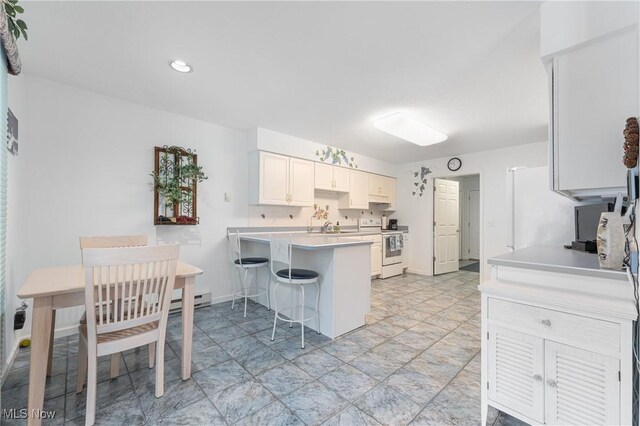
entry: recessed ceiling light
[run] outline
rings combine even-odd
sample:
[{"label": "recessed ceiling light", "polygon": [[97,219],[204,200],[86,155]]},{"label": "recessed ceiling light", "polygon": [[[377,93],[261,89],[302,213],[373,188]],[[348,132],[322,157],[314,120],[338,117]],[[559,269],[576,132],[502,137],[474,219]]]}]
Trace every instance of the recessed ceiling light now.
[{"label": "recessed ceiling light", "polygon": [[174,60],[170,62],[170,66],[175,70],[182,73],[188,73],[192,71],[192,69],[190,65],[185,62],[181,60]]},{"label": "recessed ceiling light", "polygon": [[398,112],[378,119],[374,122],[374,126],[378,129],[397,137],[411,142],[420,146],[425,146],[443,142],[449,137],[443,133],[438,131],[408,115],[402,112]]}]

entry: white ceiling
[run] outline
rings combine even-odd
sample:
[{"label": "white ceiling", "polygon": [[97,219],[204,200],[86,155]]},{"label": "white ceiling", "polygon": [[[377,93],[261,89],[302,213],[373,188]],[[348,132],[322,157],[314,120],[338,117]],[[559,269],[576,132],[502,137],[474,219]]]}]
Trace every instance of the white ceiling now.
[{"label": "white ceiling", "polygon": [[[26,2],[25,6],[30,40],[19,44],[25,72],[148,106],[239,129],[258,126],[399,163],[546,140],[548,115],[546,75],[538,54],[538,2],[235,2]],[[371,119],[402,110],[450,136],[447,142],[422,148],[385,134],[372,126]],[[193,65],[194,73],[180,75],[167,65],[170,58],[181,58]]]}]

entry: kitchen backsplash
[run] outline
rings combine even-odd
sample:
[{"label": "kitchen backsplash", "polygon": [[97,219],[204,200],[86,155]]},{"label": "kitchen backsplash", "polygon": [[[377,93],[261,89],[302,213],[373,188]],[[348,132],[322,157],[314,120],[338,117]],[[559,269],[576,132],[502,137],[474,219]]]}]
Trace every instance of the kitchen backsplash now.
[{"label": "kitchen backsplash", "polygon": [[390,213],[372,209],[366,210],[340,210],[338,207],[338,194],[334,193],[317,191],[315,195],[315,202],[320,209],[327,210],[328,205],[328,212],[327,219],[320,219],[312,218],[315,212],[313,207],[256,206],[255,205],[249,206],[249,226],[312,226],[317,227],[322,225],[327,221],[331,221],[334,225],[339,221],[341,226],[356,226],[359,218],[365,217],[380,218],[385,213],[388,217]]}]

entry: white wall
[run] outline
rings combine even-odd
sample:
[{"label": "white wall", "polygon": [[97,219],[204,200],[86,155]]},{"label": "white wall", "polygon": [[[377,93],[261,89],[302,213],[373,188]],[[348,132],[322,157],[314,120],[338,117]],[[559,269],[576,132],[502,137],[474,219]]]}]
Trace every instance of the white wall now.
[{"label": "white wall", "polygon": [[[31,270],[42,267],[80,263],[78,236],[85,235],[147,234],[152,242],[157,239],[164,242],[182,241],[181,258],[203,269],[204,274],[196,279],[198,293],[211,292],[214,298],[226,298],[230,293],[229,266],[225,242],[226,228],[230,226],[247,226],[248,202],[246,191],[248,183],[247,133],[148,108],[30,76],[23,76],[10,81],[12,96],[10,102],[20,120],[20,154],[10,162],[10,269],[9,293],[13,295]],[[199,226],[153,226],[153,198],[150,175],[154,166],[154,146],[179,145],[194,149],[209,179],[198,185],[198,206]],[[82,308],[58,311],[56,328],[76,327]],[[232,203],[224,203],[224,192],[232,193]],[[13,297],[7,308],[9,313],[17,301]]]},{"label": "white wall", "polygon": [[[546,165],[548,160],[547,143],[541,142],[503,149],[481,152],[458,156],[462,161],[462,168],[457,172],[450,172],[447,167],[448,158],[435,159],[406,164],[399,167],[398,176],[398,212],[391,217],[398,218],[400,224],[409,226],[411,241],[409,252],[409,270],[418,273],[433,275],[432,255],[432,239],[433,205],[432,194],[433,178],[480,174],[481,206],[481,268],[484,278],[489,277],[489,268],[484,267],[487,258],[507,252],[508,221],[507,204],[507,169],[519,166],[539,166]],[[416,197],[411,194],[414,181],[413,172],[419,170],[420,166],[429,167],[433,173],[428,176],[428,187],[423,197]]]},{"label": "white wall", "polygon": [[5,334],[6,338],[7,364],[11,361],[11,353],[16,342],[16,337],[13,330],[13,318],[16,308],[21,304],[16,296],[19,286],[28,272],[25,260],[28,256],[28,246],[24,236],[29,224],[25,214],[27,210],[25,200],[25,192],[23,188],[23,183],[29,170],[25,164],[24,154],[23,150],[27,144],[29,137],[26,96],[26,78],[22,76],[9,76],[8,85],[8,106],[12,111],[19,121],[19,156],[14,156],[9,153],[7,158],[8,170],[7,250],[6,269],[6,313]]}]

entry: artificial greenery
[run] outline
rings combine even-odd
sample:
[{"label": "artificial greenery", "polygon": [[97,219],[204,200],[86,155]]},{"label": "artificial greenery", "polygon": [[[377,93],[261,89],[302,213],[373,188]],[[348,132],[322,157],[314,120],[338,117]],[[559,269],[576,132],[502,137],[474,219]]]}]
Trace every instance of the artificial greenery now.
[{"label": "artificial greenery", "polygon": [[327,149],[317,150],[315,154],[318,159],[323,162],[329,162],[334,165],[341,165],[348,166],[352,168],[359,168],[354,162],[354,157],[348,157],[345,150],[340,149],[327,146]]},{"label": "artificial greenery", "polygon": [[22,35],[25,40],[28,40],[27,29],[27,24],[21,19],[17,18],[18,14],[24,13],[24,8],[18,4],[18,0],[2,0],[7,18],[9,29],[15,38],[18,39]]},{"label": "artificial greenery", "polygon": [[[197,182],[201,182],[208,179],[201,166],[193,163],[193,153],[189,150],[179,147],[168,147],[166,152],[162,154],[160,161],[158,173],[153,172],[149,175],[154,179],[154,184],[159,195],[163,197],[166,205],[169,206],[176,203],[181,204],[186,203],[191,204],[193,195],[191,189],[193,183]],[[182,163],[181,159],[186,159],[186,162]],[[171,154],[175,159],[169,159]]]}]

